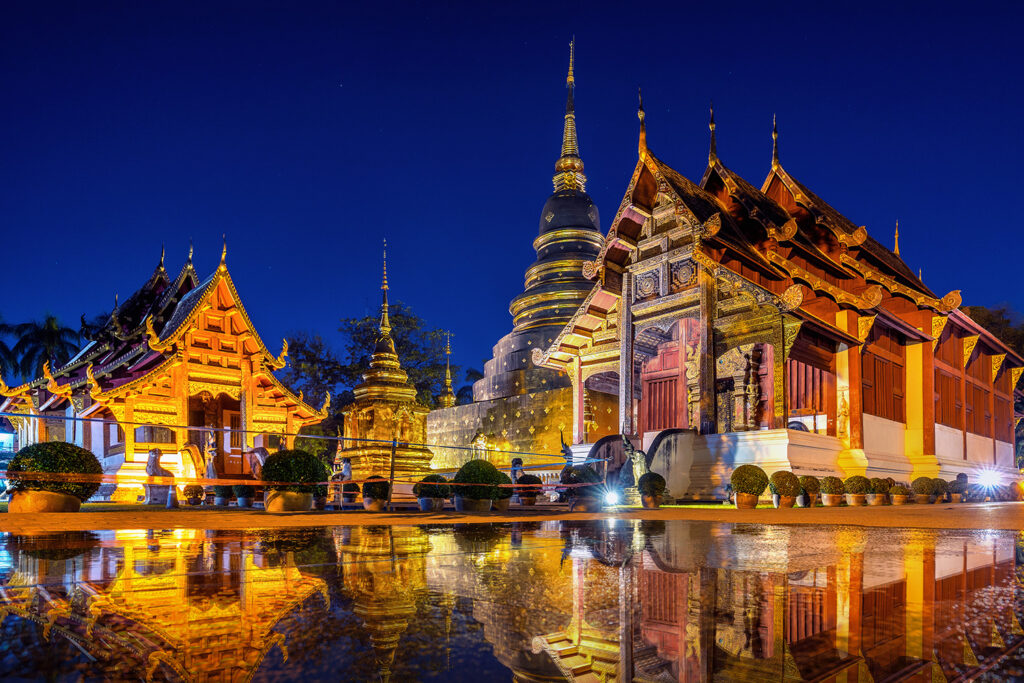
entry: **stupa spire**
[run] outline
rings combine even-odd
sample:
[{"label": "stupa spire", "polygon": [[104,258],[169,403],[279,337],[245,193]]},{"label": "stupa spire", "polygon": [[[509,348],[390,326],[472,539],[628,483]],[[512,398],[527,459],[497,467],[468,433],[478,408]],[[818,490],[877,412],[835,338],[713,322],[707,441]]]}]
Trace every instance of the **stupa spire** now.
[{"label": "stupa spire", "polygon": [[389,319],[388,306],[389,306],[388,297],[387,263],[386,248],[386,238],[383,243],[383,256],[382,279],[382,303],[379,329],[382,339],[386,337],[390,339],[390,334],[391,328]]},{"label": "stupa spire", "polygon": [[773,114],[773,127],[772,136],[773,140],[772,159],[772,168],[774,169],[779,167],[778,142],[778,134],[775,114]]},{"label": "stupa spire", "polygon": [[709,125],[710,135],[709,158],[709,163],[712,163],[717,157],[715,123],[714,117],[713,102],[710,105],[710,112]]},{"label": "stupa spire", "polygon": [[637,115],[640,123],[640,127],[638,145],[638,151],[641,158],[643,158],[647,151],[645,113],[642,100],[642,89],[638,86],[638,108]]},{"label": "stupa spire", "polygon": [[446,340],[445,352],[446,358],[446,365],[444,389],[440,396],[440,402],[442,407],[447,408],[451,407],[455,405],[455,397],[451,381],[450,364],[451,346],[450,341],[452,333],[446,330],[445,334]]},{"label": "stupa spire", "polygon": [[574,109],[574,38],[570,43],[569,67],[566,82],[567,94],[561,151],[561,155],[556,163],[553,183],[555,191],[568,190],[585,191],[586,178],[583,172],[584,166],[579,154]]},{"label": "stupa spire", "polygon": [[899,240],[899,223],[897,218],[896,223],[894,237],[894,254],[898,256],[900,255]]}]

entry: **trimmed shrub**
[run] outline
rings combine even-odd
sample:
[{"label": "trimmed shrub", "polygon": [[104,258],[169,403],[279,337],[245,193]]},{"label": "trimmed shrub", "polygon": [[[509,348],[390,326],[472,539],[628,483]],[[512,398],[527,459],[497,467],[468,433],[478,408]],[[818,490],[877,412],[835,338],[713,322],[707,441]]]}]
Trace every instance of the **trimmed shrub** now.
[{"label": "trimmed shrub", "polygon": [[844,483],[840,478],[833,476],[827,476],[822,478],[820,487],[821,493],[831,495],[836,494],[840,495],[846,493]]},{"label": "trimmed shrub", "polygon": [[933,486],[933,493],[937,495],[944,495],[948,491],[949,487],[949,483],[944,480],[940,478],[932,478]]},{"label": "trimmed shrub", "polygon": [[542,491],[541,484],[543,483],[539,476],[529,474],[525,474],[520,477],[516,483],[517,485],[515,490],[517,495],[521,497],[537,497]]},{"label": "trimmed shrub", "polygon": [[451,494],[451,487],[447,485],[447,480],[443,475],[437,474],[430,474],[422,478],[413,488],[414,495],[418,498],[448,498]]},{"label": "trimmed shrub", "polygon": [[637,486],[640,493],[646,496],[659,497],[664,494],[666,487],[666,482],[663,476],[654,472],[648,472],[641,476]]},{"label": "trimmed shrub", "polygon": [[347,482],[343,484],[342,490],[343,494],[359,494],[361,491],[359,484],[354,482]]},{"label": "trimmed shrub", "polygon": [[501,486],[496,486],[494,499],[499,500],[509,499],[513,496],[514,490],[511,484],[513,484],[512,480],[506,473],[499,470],[498,472],[499,478],[497,484],[501,484]]},{"label": "trimmed shrub", "polygon": [[230,485],[215,485],[213,488],[215,497],[226,498],[231,498],[233,494],[233,487]]},{"label": "trimmed shrub", "polygon": [[71,495],[84,502],[90,498],[100,487],[100,483],[49,481],[34,480],[23,476],[31,472],[101,475],[103,470],[97,458],[88,450],[66,442],[44,442],[24,447],[16,454],[7,467],[8,492],[13,493],[20,491],[38,490]]},{"label": "trimmed shrub", "polygon": [[600,493],[601,478],[589,467],[585,465],[578,465],[576,466],[570,466],[563,469],[560,478],[561,484],[593,484],[589,486],[575,486],[565,491],[569,497],[598,497]]},{"label": "trimmed shrub", "polygon": [[267,489],[305,493],[315,493],[313,484],[329,479],[328,469],[320,459],[306,451],[296,449],[294,450],[284,450],[273,453],[266,459],[262,471],[262,479],[266,482],[296,482],[292,484],[280,485],[267,484]]},{"label": "trimmed shrub", "polygon": [[910,494],[910,491],[907,487],[900,484],[898,484],[891,487],[889,491],[890,495],[897,496],[905,496]]},{"label": "trimmed shrub", "polygon": [[380,476],[374,475],[367,478],[367,480],[363,485],[363,497],[379,500],[386,500],[390,492],[390,481]]},{"label": "trimmed shrub", "polygon": [[934,491],[934,480],[927,477],[920,477],[912,481],[911,488],[915,495],[931,495]]},{"label": "trimmed shrub", "polygon": [[769,486],[772,494],[787,497],[794,497],[800,494],[800,487],[799,478],[790,471],[782,470],[773,473],[769,479]]},{"label": "trimmed shrub", "polygon": [[963,494],[967,491],[968,485],[966,479],[960,479],[958,478],[950,483],[947,489],[950,494]]},{"label": "trimmed shrub", "polygon": [[956,475],[956,482],[962,482],[965,487],[968,482],[968,474],[961,472]]},{"label": "trimmed shrub", "polygon": [[749,464],[744,464],[733,470],[730,479],[731,484],[734,492],[761,496],[768,484],[768,477],[764,470],[755,465]]},{"label": "trimmed shrub", "polygon": [[845,480],[844,485],[845,493],[850,494],[866,494],[872,492],[871,483],[866,477],[859,475],[854,475]]},{"label": "trimmed shrub", "polygon": [[888,477],[884,479],[888,483],[888,488],[890,489],[897,484],[896,480],[892,477]]},{"label": "trimmed shrub", "polygon": [[197,498],[202,499],[205,495],[204,487],[198,484],[189,484],[184,487],[183,494],[186,499]]},{"label": "trimmed shrub", "polygon": [[495,484],[499,482],[498,471],[493,464],[485,460],[477,459],[464,463],[451,481],[455,484],[461,484],[453,487],[454,495],[473,500],[486,500],[495,498]]},{"label": "trimmed shrub", "polygon": [[799,476],[799,482],[802,490],[808,494],[816,494],[820,493],[820,482],[816,477],[808,475]]},{"label": "trimmed shrub", "polygon": [[236,498],[246,498],[251,499],[255,497],[256,490],[254,486],[243,484],[236,484],[231,487],[233,493]]},{"label": "trimmed shrub", "polygon": [[876,478],[872,478],[870,481],[872,492],[876,494],[888,494],[892,485],[888,479]]}]

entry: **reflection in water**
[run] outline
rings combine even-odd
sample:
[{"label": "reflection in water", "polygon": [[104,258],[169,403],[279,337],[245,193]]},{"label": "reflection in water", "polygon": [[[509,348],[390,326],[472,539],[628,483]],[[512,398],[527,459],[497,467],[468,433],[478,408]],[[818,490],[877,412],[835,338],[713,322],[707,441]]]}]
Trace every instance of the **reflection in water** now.
[{"label": "reflection in water", "polygon": [[216,532],[198,530],[83,532],[27,537],[7,534],[0,549],[0,674],[4,679],[265,680],[508,680],[529,681],[892,680],[939,681],[982,677],[1008,679],[1024,675],[1020,657],[1024,545],[1014,533],[797,527],[607,520],[600,522],[558,522],[424,527],[338,527],[334,529]]}]

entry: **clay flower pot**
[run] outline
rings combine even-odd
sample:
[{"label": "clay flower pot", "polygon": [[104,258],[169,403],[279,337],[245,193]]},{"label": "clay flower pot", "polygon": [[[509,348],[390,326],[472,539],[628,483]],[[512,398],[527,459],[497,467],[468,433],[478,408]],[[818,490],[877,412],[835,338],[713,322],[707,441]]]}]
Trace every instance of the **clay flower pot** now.
[{"label": "clay flower pot", "polygon": [[264,507],[266,512],[288,512],[309,511],[312,505],[313,497],[313,493],[304,493],[285,491],[271,490],[266,493]]},{"label": "clay flower pot", "polygon": [[914,494],[914,502],[918,504],[930,504],[934,503],[934,496],[928,495],[918,494]]},{"label": "clay flower pot", "polygon": [[500,512],[508,512],[511,502],[511,498],[496,499],[492,501],[492,510]]},{"label": "clay flower pot", "polygon": [[844,494],[833,494],[821,493],[822,502],[825,507],[837,507],[841,505],[844,498]]},{"label": "clay flower pot", "polygon": [[652,509],[656,509],[660,508],[661,500],[661,496],[653,496],[641,495],[641,501],[643,508]]},{"label": "clay flower pot", "polygon": [[792,508],[795,506],[796,498],[795,496],[779,496],[779,501],[777,507],[782,508]]},{"label": "clay flower pot", "polygon": [[735,492],[735,507],[738,509],[756,509],[759,497],[757,495],[739,492]]},{"label": "clay flower pot", "polygon": [[364,496],[362,501],[364,509],[368,511],[383,511],[385,506],[387,503],[387,499],[379,499],[366,497]]},{"label": "clay flower pot", "polygon": [[898,506],[906,505],[908,502],[909,495],[892,495],[891,497],[893,505]]},{"label": "clay flower pot", "polygon": [[599,512],[603,509],[603,505],[600,499],[596,497],[584,496],[571,499],[570,504],[570,511],[581,512]]},{"label": "clay flower pot", "polygon": [[81,502],[79,498],[68,494],[39,490],[22,490],[13,492],[10,497],[8,512],[13,513],[66,512],[76,512],[80,510]]},{"label": "clay flower pot", "polygon": [[866,494],[854,494],[846,493],[846,501],[848,506],[861,506],[865,505],[866,499]]},{"label": "clay flower pot", "polygon": [[962,501],[963,495],[959,493],[952,493],[954,494],[950,494],[952,504],[953,503],[961,503]]},{"label": "clay flower pot", "polygon": [[520,496],[520,504],[524,506],[535,506],[537,500],[536,496]]},{"label": "clay flower pot", "polygon": [[488,499],[469,499],[457,495],[453,498],[456,511],[461,512],[490,512],[492,500]]},{"label": "clay flower pot", "polygon": [[887,500],[888,494],[867,494],[867,504],[870,506],[875,506],[884,505],[888,502]]}]

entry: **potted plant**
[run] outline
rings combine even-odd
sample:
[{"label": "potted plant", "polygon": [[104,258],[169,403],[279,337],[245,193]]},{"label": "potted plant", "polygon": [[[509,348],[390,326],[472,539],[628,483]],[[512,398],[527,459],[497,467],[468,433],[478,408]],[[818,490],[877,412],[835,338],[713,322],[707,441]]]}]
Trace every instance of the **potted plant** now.
[{"label": "potted plant", "polygon": [[255,486],[244,484],[236,484],[231,487],[239,508],[247,508],[251,507],[255,496]]},{"label": "potted plant", "polygon": [[264,500],[264,507],[267,512],[307,511],[311,509],[315,484],[325,481],[329,475],[327,468],[319,458],[306,451],[297,449],[277,451],[267,458],[262,469],[262,481],[267,482]]},{"label": "potted plant", "polygon": [[102,468],[96,457],[88,450],[66,442],[44,442],[21,448],[7,467],[8,490],[10,494],[8,512],[75,512],[79,510],[82,502],[89,499],[101,487],[99,482],[85,482],[34,480],[27,476],[32,472],[67,474],[102,475]]},{"label": "potted plant", "polygon": [[945,502],[949,487],[949,483],[940,478],[932,478],[933,486],[933,493],[935,497],[935,502]]},{"label": "potted plant", "polygon": [[469,461],[462,465],[452,480],[455,510],[461,512],[485,512],[490,510],[491,502],[495,495],[495,485],[499,480],[498,471],[493,464],[485,460],[478,459]]},{"label": "potted plant", "polygon": [[753,509],[757,507],[758,499],[763,493],[768,484],[768,476],[760,467],[750,464],[745,464],[735,468],[731,474],[730,481],[735,497],[735,507],[739,509]]},{"label": "potted plant", "polygon": [[213,487],[214,491],[214,505],[219,506],[227,506],[233,494],[232,485],[216,485]]},{"label": "potted plant", "polygon": [[774,504],[776,508],[790,508],[794,507],[797,495],[799,495],[801,489],[799,478],[790,471],[780,470],[773,473],[769,479],[769,488],[772,494]]},{"label": "potted plant", "polygon": [[189,505],[194,506],[200,506],[205,495],[204,487],[198,484],[189,484],[184,487],[183,494]]},{"label": "potted plant", "polygon": [[804,499],[801,505],[803,507],[814,507],[819,496],[820,492],[820,482],[816,477],[807,475],[799,477],[801,489],[801,495],[800,497]]},{"label": "potted plant", "polygon": [[382,511],[387,503],[390,492],[390,482],[380,476],[374,475],[367,478],[362,487],[364,509],[370,511]]},{"label": "potted plant", "polygon": [[933,479],[926,477],[918,477],[912,482],[911,487],[914,494],[914,502],[923,504],[932,503],[934,500],[932,496],[935,485]]},{"label": "potted plant", "polygon": [[641,476],[637,486],[641,496],[641,501],[644,508],[655,509],[659,508],[662,501],[662,496],[666,489],[666,482],[663,476],[654,472],[647,472]]},{"label": "potted plant", "polygon": [[822,502],[825,507],[836,507],[841,505],[845,491],[844,483],[840,478],[833,476],[827,476],[822,478],[820,487]]},{"label": "potted plant", "polygon": [[354,482],[345,482],[342,487],[342,498],[343,504],[355,504],[357,496],[361,493],[361,491],[359,484]]},{"label": "potted plant", "polygon": [[560,483],[572,485],[566,491],[569,498],[569,511],[578,510],[584,512],[599,512],[603,507],[603,501],[601,497],[601,479],[593,469],[586,465],[577,465],[564,468],[560,478]]},{"label": "potted plant", "polygon": [[867,494],[872,492],[870,480],[863,476],[859,475],[855,475],[846,479],[844,483],[847,504],[851,506],[861,506],[865,504]]},{"label": "potted plant", "polygon": [[948,491],[950,498],[953,503],[962,503],[967,487],[966,477],[962,480],[960,479],[958,474],[958,478],[949,484]]},{"label": "potted plant", "polygon": [[326,508],[328,492],[328,484],[318,484],[313,487],[313,508],[317,510],[325,510]]},{"label": "potted plant", "polygon": [[441,474],[428,474],[413,487],[413,492],[417,499],[421,511],[426,512],[443,510],[444,502],[451,494],[451,487],[447,485],[447,479]]},{"label": "potted plant", "polygon": [[498,481],[495,490],[495,496],[492,503],[492,507],[495,511],[506,512],[508,511],[514,491],[512,480],[507,474],[499,470],[498,473]]},{"label": "potted plant", "polygon": [[888,494],[891,486],[888,479],[878,478],[872,478],[870,482],[872,493],[867,495],[867,501],[868,505],[885,505],[888,501]]},{"label": "potted plant", "polygon": [[899,506],[907,504],[910,491],[907,487],[900,484],[890,487],[889,493],[893,505]]},{"label": "potted plant", "polygon": [[516,483],[516,492],[522,505],[527,506],[534,506],[538,495],[541,491],[542,480],[538,476],[531,474],[525,474],[520,476]]}]

